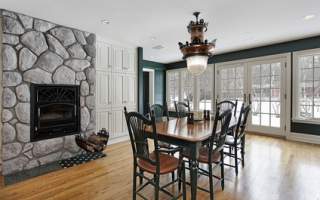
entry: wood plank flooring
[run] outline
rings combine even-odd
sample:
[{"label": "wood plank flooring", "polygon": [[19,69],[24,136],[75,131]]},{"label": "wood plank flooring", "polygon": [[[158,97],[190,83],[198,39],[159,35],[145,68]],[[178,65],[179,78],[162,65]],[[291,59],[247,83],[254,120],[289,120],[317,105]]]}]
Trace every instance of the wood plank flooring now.
[{"label": "wood plank flooring", "polygon": [[[238,177],[235,176],[234,170],[230,168],[226,168],[226,183],[224,192],[217,183],[216,187],[216,199],[221,200],[320,200],[320,146],[287,141],[280,139],[254,135],[248,135],[247,140],[246,163],[245,168],[241,168]],[[0,200],[41,200],[45,199],[108,200],[131,199],[132,173],[132,159],[131,148],[129,142],[122,142],[108,147],[107,151],[108,157],[78,166],[54,172],[9,186],[3,186],[3,177],[0,178]],[[198,199],[209,199],[208,194],[204,192],[198,191]],[[199,177],[199,184],[202,186],[207,186],[207,177]],[[149,187],[143,192],[152,200],[152,187]],[[170,176],[161,177],[163,183],[169,180]],[[165,194],[161,194],[161,199],[169,199]],[[188,199],[190,196],[190,188],[188,188]],[[172,190],[177,191],[176,185]]]}]

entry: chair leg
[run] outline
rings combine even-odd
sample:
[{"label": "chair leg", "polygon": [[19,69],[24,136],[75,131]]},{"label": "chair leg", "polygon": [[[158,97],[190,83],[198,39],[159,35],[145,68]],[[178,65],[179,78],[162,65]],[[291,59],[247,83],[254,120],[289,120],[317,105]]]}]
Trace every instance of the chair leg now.
[{"label": "chair leg", "polygon": [[242,167],[244,167],[245,163],[244,157],[245,151],[245,137],[243,137],[241,141],[241,153]]},{"label": "chair leg", "polygon": [[[172,179],[173,182],[175,179],[175,172],[173,172],[171,173]],[[174,156],[175,153],[173,152],[168,154],[171,154],[171,156]]]},{"label": "chair leg", "polygon": [[[144,178],[140,177],[140,181],[139,182],[141,186],[143,183],[143,179]],[[142,169],[139,169],[140,172],[143,176],[144,172]]]},{"label": "chair leg", "polygon": [[183,161],[183,157],[181,156],[181,152],[179,155],[179,161],[181,165],[180,169],[179,167],[178,170],[177,174],[178,178],[178,189],[180,193],[181,190],[181,183],[182,173],[184,173],[183,170],[184,167],[185,169],[185,162]]},{"label": "chair leg", "polygon": [[210,164],[208,164],[209,168],[209,180],[210,194],[210,200],[214,200],[214,195],[213,180],[212,165]]},{"label": "chair leg", "polygon": [[135,200],[136,200],[136,180],[137,174],[136,170],[137,172],[137,168],[134,164],[133,177],[133,192],[132,196],[133,194],[132,199]]},{"label": "chair leg", "polygon": [[172,172],[171,174],[172,178],[172,183],[175,179],[175,172]]},{"label": "chair leg", "polygon": [[159,175],[154,175],[155,186],[154,189],[154,198],[155,200],[159,200],[159,192],[160,184]]},{"label": "chair leg", "polygon": [[185,169],[185,165],[183,161],[182,171],[182,175],[183,187],[183,200],[186,200],[186,178]]},{"label": "chair leg", "polygon": [[235,163],[235,167],[236,177],[238,174],[238,150],[237,146],[235,146],[234,150],[234,154],[235,158],[234,156]]},{"label": "chair leg", "polygon": [[222,149],[221,154],[221,161],[220,165],[221,169],[221,185],[223,191],[224,189],[224,180],[225,182],[224,175],[224,154]]}]

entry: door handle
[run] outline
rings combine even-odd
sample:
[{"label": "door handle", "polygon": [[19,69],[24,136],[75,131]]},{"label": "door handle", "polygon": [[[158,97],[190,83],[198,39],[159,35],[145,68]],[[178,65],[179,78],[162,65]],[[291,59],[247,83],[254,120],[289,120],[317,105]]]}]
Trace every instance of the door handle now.
[{"label": "door handle", "polygon": [[252,103],[251,98],[251,94],[249,94],[249,104],[251,104]]},{"label": "door handle", "polygon": [[247,98],[245,93],[244,92],[243,97],[244,103],[246,103],[247,99],[245,98]]}]

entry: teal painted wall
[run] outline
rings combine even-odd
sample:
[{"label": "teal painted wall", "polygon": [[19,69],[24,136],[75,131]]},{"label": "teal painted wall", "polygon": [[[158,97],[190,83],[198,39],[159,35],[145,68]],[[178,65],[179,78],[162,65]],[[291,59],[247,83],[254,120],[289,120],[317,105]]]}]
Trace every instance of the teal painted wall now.
[{"label": "teal painted wall", "polygon": [[144,110],[143,101],[144,97],[143,96],[143,86],[144,88],[143,79],[143,68],[154,69],[155,73],[155,86],[154,90],[155,94],[154,95],[155,103],[164,105],[162,104],[165,102],[166,96],[165,86],[166,78],[166,74],[165,72],[166,68],[165,64],[160,63],[152,61],[144,60],[143,59],[143,48],[139,47],[138,50],[138,98],[138,111],[142,114]]},{"label": "teal painted wall", "polygon": [[160,63],[155,62],[146,60],[144,60],[143,63],[143,68],[154,69],[155,73],[155,93],[154,95],[155,103],[159,104],[163,104],[165,100],[165,65]]}]

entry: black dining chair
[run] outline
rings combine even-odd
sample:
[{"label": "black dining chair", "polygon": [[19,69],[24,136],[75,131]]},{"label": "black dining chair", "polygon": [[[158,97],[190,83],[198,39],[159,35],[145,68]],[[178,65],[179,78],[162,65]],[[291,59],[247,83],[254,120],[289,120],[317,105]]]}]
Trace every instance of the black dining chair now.
[{"label": "black dining chair", "polygon": [[[168,109],[166,101],[163,106],[159,104],[157,104],[149,105],[149,117],[153,111],[155,119],[156,122],[163,121],[169,121],[169,116]],[[164,149],[168,152],[167,153],[173,156],[178,152],[181,151],[181,148],[176,146],[174,146],[165,142],[158,141],[160,148]],[[175,172],[172,172],[172,180],[176,179],[175,178]]]},{"label": "black dining chair", "polygon": [[[218,107],[213,124],[213,128],[211,137],[210,137],[208,145],[206,145],[200,148],[198,162],[204,164],[208,164],[208,169],[201,168],[199,164],[198,166],[199,174],[204,175],[209,177],[209,190],[198,186],[200,190],[210,193],[210,200],[214,200],[214,191],[213,178],[219,179],[222,189],[224,189],[224,155],[223,151],[228,130],[232,115],[232,111],[230,109],[225,111],[221,113],[219,112],[220,108]],[[181,153],[180,160],[184,158],[190,160],[190,154],[187,149]],[[220,166],[220,177],[213,174],[214,169]],[[220,126],[217,125],[220,123]]]},{"label": "black dining chair", "polygon": [[236,116],[238,103],[238,102],[237,98],[234,102],[230,100],[225,100],[218,102],[216,99],[216,108],[220,107],[220,112],[222,112],[229,109],[233,110],[233,115]]},{"label": "black dining chair", "polygon": [[183,102],[174,101],[175,109],[177,118],[180,118],[187,117],[187,115],[190,111],[190,105],[189,101]]},{"label": "black dining chair", "polygon": [[[150,119],[137,112],[129,112],[128,114],[126,107],[124,107],[124,111],[125,117],[127,124],[132,148],[133,156],[133,162],[134,166],[133,171],[133,195],[132,199],[135,200],[137,195],[144,199],[148,199],[140,193],[143,188],[150,184],[154,186],[154,199],[159,200],[159,191],[163,192],[168,195],[174,199],[178,199],[182,195],[184,200],[186,199],[186,195],[185,174],[184,162],[182,162],[178,159],[170,155],[163,153],[158,143],[158,136],[156,130],[155,118],[152,113]],[[182,174],[179,178],[181,183],[183,181],[183,192],[177,196],[175,196],[166,189],[169,186],[175,183],[178,179],[162,186],[160,186],[160,175],[167,174],[177,170]],[[136,180],[137,176],[147,180],[146,183],[142,184],[137,188]],[[148,138],[153,141],[154,150],[151,152],[149,151]],[[138,167],[142,171],[153,175],[153,178],[149,178],[142,173],[138,172]],[[152,133],[147,133],[146,130],[147,127],[152,127]]]},{"label": "black dining chair", "polygon": [[[246,106],[243,103],[242,105],[235,132],[233,135],[227,135],[226,140],[226,146],[230,149],[229,152],[225,152],[224,154],[229,157],[234,158],[234,165],[228,164],[224,164],[226,165],[235,168],[235,172],[237,176],[238,174],[238,169],[239,161],[241,161],[242,165],[242,167],[244,167],[245,161],[244,157],[245,151],[245,131],[247,124],[247,120],[251,109],[251,105],[250,104]],[[240,149],[241,158],[238,157],[238,153]],[[230,150],[231,149],[233,149],[233,152],[231,151]]]},{"label": "black dining chair", "polygon": [[154,112],[154,116],[157,123],[157,121],[161,121],[165,120],[169,121],[169,114],[167,104],[165,101],[164,105],[156,104],[151,105],[149,104],[148,108],[148,112],[150,116],[152,111]]}]

